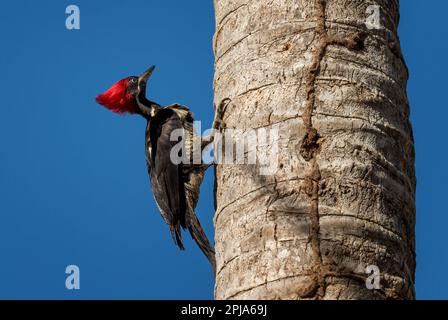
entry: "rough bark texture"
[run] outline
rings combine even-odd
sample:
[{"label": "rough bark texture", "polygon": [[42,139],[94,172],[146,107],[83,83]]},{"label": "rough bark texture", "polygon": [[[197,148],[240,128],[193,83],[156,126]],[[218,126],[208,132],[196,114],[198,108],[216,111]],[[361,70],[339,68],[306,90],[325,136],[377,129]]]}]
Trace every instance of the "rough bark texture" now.
[{"label": "rough bark texture", "polygon": [[[215,102],[230,98],[224,119],[225,127],[246,130],[256,128],[279,129],[279,139],[259,147],[257,152],[270,151],[273,143],[278,143],[278,169],[273,175],[260,175],[257,165],[219,165],[217,169],[217,208],[215,216],[215,239],[217,267],[215,297],[221,299],[414,299],[415,243],[414,235],[415,205],[414,147],[406,92],[407,70],[401,54],[397,32],[399,13],[398,0],[215,0],[216,30],[214,41],[215,59]],[[368,5],[380,5],[381,29],[369,30],[365,25]],[[379,266],[381,289],[368,290],[366,286],[366,268],[370,265]]]}]

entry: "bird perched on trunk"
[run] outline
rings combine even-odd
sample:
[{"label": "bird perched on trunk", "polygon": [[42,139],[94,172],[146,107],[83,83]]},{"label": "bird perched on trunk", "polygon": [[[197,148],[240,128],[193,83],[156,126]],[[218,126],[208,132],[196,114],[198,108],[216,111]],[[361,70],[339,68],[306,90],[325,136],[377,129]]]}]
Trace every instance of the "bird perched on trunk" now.
[{"label": "bird perched on trunk", "polygon": [[[191,163],[187,161],[173,161],[173,154],[172,150],[181,143],[182,147],[174,156],[181,157],[185,160],[193,159],[193,142],[197,137],[193,129],[193,115],[187,107],[175,104],[164,107],[146,98],[146,91],[147,81],[156,67],[152,66],[140,76],[131,76],[120,80],[105,92],[97,97],[95,101],[116,113],[124,113],[137,114],[147,119],[146,138],[146,160],[154,197],[163,218],[169,227],[172,236],[177,246],[182,250],[184,249],[182,238],[181,229],[188,229],[192,237],[209,260],[215,271],[215,260],[214,251],[197,218],[194,210],[198,201],[199,191],[205,172],[209,165],[201,163]],[[215,118],[213,124],[213,129],[219,129],[223,113],[225,109],[227,100],[224,100],[215,111]],[[212,142],[214,135],[212,134],[201,141],[200,151]],[[173,135],[176,131],[181,140],[173,139]]]}]

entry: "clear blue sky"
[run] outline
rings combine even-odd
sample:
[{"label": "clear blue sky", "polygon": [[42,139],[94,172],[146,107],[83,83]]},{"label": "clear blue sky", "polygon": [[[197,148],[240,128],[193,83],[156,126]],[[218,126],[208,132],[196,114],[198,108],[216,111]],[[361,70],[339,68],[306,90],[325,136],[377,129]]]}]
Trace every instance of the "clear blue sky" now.
[{"label": "clear blue sky", "polygon": [[[214,21],[212,1],[143,1],[41,1],[23,0],[2,2],[0,14],[0,33],[2,42],[0,50],[1,89],[0,146],[0,298],[213,298],[212,273],[205,259],[187,235],[185,252],[178,251],[157,211],[149,188],[144,155],[144,136],[145,122],[137,117],[115,115],[95,104],[94,97],[117,79],[140,72],[150,65],[157,64],[157,69],[150,83],[149,95],[161,104],[177,102],[190,106],[197,118],[210,125],[212,117],[212,93],[213,65],[212,40]],[[447,230],[448,213],[445,205],[446,158],[448,106],[443,96],[446,92],[446,63],[437,63],[447,52],[445,16],[448,9],[448,1],[434,0],[431,6],[420,0],[402,0],[402,18],[400,32],[403,50],[412,76],[408,86],[417,151],[417,293],[419,298],[448,298],[448,279],[444,276],[448,267]],[[212,237],[212,175],[210,170],[202,189],[202,196],[197,211],[208,234]],[[81,8],[81,31],[68,31],[65,27],[65,7],[74,3]],[[65,290],[65,266],[75,264],[81,268],[81,291]]]}]

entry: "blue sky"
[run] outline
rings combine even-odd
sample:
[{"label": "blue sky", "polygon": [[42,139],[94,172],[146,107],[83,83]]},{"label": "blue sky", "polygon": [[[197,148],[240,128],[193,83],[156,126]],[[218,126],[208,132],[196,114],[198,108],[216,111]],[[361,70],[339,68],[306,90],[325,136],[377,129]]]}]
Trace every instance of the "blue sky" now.
[{"label": "blue sky", "polygon": [[[2,41],[0,60],[1,115],[0,124],[0,298],[177,298],[208,299],[213,297],[213,276],[206,260],[186,234],[186,252],[179,252],[172,242],[168,230],[158,213],[149,188],[144,155],[144,120],[129,116],[119,117],[96,105],[94,97],[115,81],[132,74],[138,74],[152,64],[158,65],[149,87],[149,96],[163,105],[178,102],[190,107],[206,127],[211,123],[213,96],[213,64],[212,39],[214,24],[212,1],[86,1],[21,1],[1,3],[0,32]],[[417,152],[417,293],[419,298],[448,298],[448,279],[444,276],[448,266],[448,251],[446,247],[447,210],[444,205],[446,173],[446,122],[448,111],[443,95],[446,91],[446,64],[438,62],[447,50],[445,18],[448,2],[437,0],[430,6],[419,0],[403,0],[400,33],[404,53],[411,75],[408,87]],[[209,236],[213,234],[212,171],[205,179],[197,212]],[[65,7],[74,3],[81,8],[81,30],[69,31],[65,28]],[[65,266],[77,264],[81,270],[81,291],[65,290]]]}]

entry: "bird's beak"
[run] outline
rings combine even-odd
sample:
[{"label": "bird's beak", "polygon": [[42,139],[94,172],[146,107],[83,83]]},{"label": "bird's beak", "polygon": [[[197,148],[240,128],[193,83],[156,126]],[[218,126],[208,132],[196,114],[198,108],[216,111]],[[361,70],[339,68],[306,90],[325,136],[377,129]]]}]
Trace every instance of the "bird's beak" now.
[{"label": "bird's beak", "polygon": [[152,66],[147,70],[139,77],[138,81],[139,85],[143,84],[146,85],[146,83],[149,78],[153,72],[155,68],[155,66]]}]

